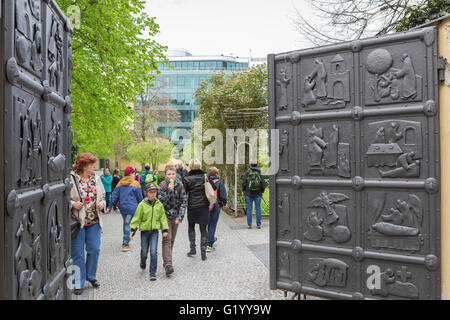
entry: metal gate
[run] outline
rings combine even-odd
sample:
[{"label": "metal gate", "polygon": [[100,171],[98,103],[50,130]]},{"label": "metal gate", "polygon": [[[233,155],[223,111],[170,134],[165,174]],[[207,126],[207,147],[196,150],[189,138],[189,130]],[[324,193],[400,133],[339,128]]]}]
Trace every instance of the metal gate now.
[{"label": "metal gate", "polygon": [[271,178],[271,243],[270,252],[271,288],[337,299],[440,299],[440,227],[438,77],[436,28],[425,28],[420,30],[269,56],[269,84],[270,128],[279,130],[279,173]]},{"label": "metal gate", "polygon": [[69,200],[71,184],[67,178],[71,165],[70,93],[71,67],[71,31],[67,19],[53,0],[2,0],[1,48],[2,64],[2,137],[3,195],[1,241],[2,246],[0,271],[2,280],[0,296],[6,299],[69,299],[70,295],[66,284],[67,270],[71,263],[70,255]]}]

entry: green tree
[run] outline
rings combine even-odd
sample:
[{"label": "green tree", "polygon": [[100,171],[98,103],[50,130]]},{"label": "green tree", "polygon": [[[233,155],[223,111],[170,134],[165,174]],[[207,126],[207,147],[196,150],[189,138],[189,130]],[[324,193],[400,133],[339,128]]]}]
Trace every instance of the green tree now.
[{"label": "green tree", "polygon": [[164,53],[167,48],[151,39],[159,32],[159,27],[154,18],[143,12],[145,1],[135,0],[57,0],[58,4],[65,13],[71,5],[79,6],[81,14],[80,28],[74,29],[72,42],[73,60],[72,85],[72,103],[74,107],[71,124],[74,135],[74,142],[79,148],[79,152],[89,151],[101,157],[114,155],[113,145],[118,139],[125,140],[130,140],[129,126],[134,122],[134,112],[130,105],[145,89],[153,80],[152,71],[157,70],[158,62],[167,62]]},{"label": "green tree", "polygon": [[156,169],[158,164],[165,163],[170,159],[174,146],[171,142],[166,139],[156,138],[156,137],[149,140],[151,141],[140,142],[129,146],[127,152],[127,159],[134,160],[144,165],[147,163],[149,163],[154,171]]},{"label": "green tree", "polygon": [[[202,126],[202,133],[210,129],[218,129],[222,134],[223,138],[223,164],[214,164],[221,172],[221,178],[226,181],[229,186],[234,187],[235,175],[235,169],[234,164],[225,164],[226,156],[226,129],[242,129],[245,131],[249,129],[268,129],[268,108],[267,67],[263,66],[258,66],[242,72],[237,72],[230,75],[224,74],[216,74],[201,83],[195,94],[195,98],[199,106],[197,110]],[[248,165],[239,165],[239,176],[248,169]],[[246,162],[248,164],[248,158],[249,148],[245,146]],[[203,142],[202,151],[206,145],[212,142]],[[187,152],[192,151],[192,148],[186,147]],[[245,149],[240,147],[240,152]],[[232,189],[229,194],[233,194]]]},{"label": "green tree", "polygon": [[429,0],[418,5],[412,6],[408,8],[405,15],[402,20],[397,23],[395,30],[398,32],[402,31],[406,31],[414,27],[428,22],[446,15],[450,13],[450,0]]}]

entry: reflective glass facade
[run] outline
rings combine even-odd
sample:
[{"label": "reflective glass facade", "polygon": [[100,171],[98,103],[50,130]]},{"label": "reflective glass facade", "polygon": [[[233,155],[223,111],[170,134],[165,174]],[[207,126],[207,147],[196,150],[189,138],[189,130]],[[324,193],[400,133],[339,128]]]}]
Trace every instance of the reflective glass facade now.
[{"label": "reflective glass facade", "polygon": [[[167,122],[162,122],[158,123],[158,131],[163,134],[171,138],[173,143],[179,143],[187,133],[191,128],[192,122],[197,116],[195,112],[198,106],[194,100],[194,94],[200,83],[208,78],[212,75],[221,72],[230,73],[245,70],[249,68],[249,62],[237,61],[237,58],[231,57],[218,56],[205,58],[200,56],[197,57],[188,55],[181,57],[169,57],[169,64],[158,66],[161,74],[156,75],[155,87],[161,87],[162,100],[167,101],[167,106],[177,110],[180,114],[180,118],[178,122],[173,119],[167,119]],[[165,106],[153,107],[159,109],[164,109]]]}]

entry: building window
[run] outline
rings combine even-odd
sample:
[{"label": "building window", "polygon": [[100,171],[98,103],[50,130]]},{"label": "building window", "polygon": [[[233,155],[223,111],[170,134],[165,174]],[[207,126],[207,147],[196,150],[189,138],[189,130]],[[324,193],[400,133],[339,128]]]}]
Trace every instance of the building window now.
[{"label": "building window", "polygon": [[201,67],[198,69],[202,70],[205,70],[206,68],[206,62],[204,61],[200,61],[199,66]]},{"label": "building window", "polygon": [[177,96],[177,105],[184,105],[185,101],[185,94],[183,93],[178,93]]},{"label": "building window", "polygon": [[178,77],[177,82],[177,87],[180,88],[184,88],[185,86],[185,77],[183,76],[178,76],[177,79]]},{"label": "building window", "polygon": [[193,69],[195,70],[199,70],[200,66],[199,68],[199,63],[200,62],[196,61],[194,62],[193,63]]}]

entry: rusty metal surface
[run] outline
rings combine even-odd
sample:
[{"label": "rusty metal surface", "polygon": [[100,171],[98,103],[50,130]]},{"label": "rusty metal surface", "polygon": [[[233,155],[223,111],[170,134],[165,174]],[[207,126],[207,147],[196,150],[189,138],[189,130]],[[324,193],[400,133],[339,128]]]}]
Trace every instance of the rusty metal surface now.
[{"label": "rusty metal surface", "polygon": [[4,224],[5,257],[4,274],[4,298],[9,299],[66,299],[70,297],[66,282],[66,271],[70,264],[70,256],[69,199],[70,183],[67,177],[70,167],[71,155],[70,106],[70,83],[71,31],[64,16],[54,1],[28,0],[3,1],[2,51],[5,73],[2,73],[4,110],[2,110],[4,134],[4,197],[5,205]]},{"label": "rusty metal surface", "polygon": [[440,243],[439,136],[437,59],[436,32],[434,27],[416,31],[269,56],[269,102],[270,128],[279,130],[280,154],[280,171],[270,180],[271,200],[271,288],[275,288],[336,299],[440,299]]}]

